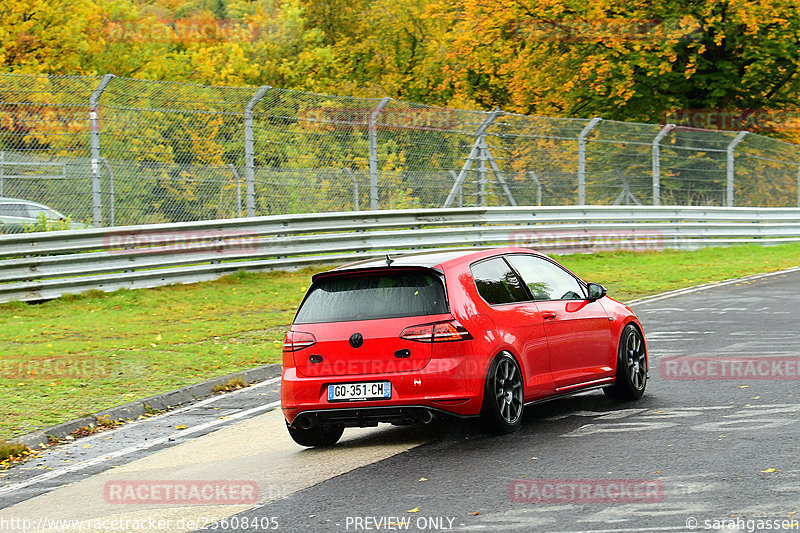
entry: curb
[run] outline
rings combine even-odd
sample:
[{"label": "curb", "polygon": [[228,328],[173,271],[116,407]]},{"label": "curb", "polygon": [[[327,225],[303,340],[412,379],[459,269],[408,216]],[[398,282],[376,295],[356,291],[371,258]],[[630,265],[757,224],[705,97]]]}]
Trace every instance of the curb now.
[{"label": "curb", "polygon": [[144,414],[147,408],[162,410],[188,403],[212,395],[215,387],[219,385],[224,385],[233,379],[239,378],[247,384],[281,376],[281,364],[271,364],[226,375],[171,391],[103,410],[84,417],[79,418],[19,436],[9,441],[13,443],[23,444],[32,449],[39,447],[41,443],[46,443],[52,438],[62,438],[83,427],[96,427],[98,419],[108,416],[110,420],[127,419],[135,419]]},{"label": "curb", "polygon": [[628,305],[636,305],[654,302],[672,297],[684,295],[722,286],[734,284],[742,282],[754,281],[774,276],[800,271],[800,266],[772,272],[756,274],[747,276],[703,284],[695,286],[666,292],[625,302]]}]

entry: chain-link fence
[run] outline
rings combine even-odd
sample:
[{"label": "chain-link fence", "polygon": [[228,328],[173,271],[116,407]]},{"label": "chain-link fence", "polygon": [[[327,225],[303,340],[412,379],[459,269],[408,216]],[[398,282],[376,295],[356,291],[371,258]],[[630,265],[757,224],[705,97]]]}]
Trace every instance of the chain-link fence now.
[{"label": "chain-link fence", "polygon": [[308,212],[460,206],[505,205],[645,204],[731,206],[796,206],[800,200],[800,146],[756,134],[590,119],[553,118],[441,108],[393,100],[324,95],[266,87],[214,87],[113,77],[73,77],[0,74],[0,197],[38,201],[78,220],[98,226],[155,223]]}]

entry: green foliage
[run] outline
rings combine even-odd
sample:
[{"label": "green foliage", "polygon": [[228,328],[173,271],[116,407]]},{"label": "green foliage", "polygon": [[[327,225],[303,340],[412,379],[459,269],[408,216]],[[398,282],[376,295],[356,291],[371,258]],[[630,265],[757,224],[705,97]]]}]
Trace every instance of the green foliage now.
[{"label": "green foliage", "polygon": [[27,224],[24,227],[24,231],[28,233],[50,231],[68,230],[72,228],[72,223],[70,215],[63,219],[56,220],[48,218],[45,213],[40,212],[35,223]]}]

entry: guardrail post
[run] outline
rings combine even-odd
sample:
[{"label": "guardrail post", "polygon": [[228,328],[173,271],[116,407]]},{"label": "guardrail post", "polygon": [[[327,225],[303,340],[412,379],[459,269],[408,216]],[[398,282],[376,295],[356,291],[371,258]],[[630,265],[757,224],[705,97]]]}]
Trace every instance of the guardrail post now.
[{"label": "guardrail post", "polygon": [[483,154],[483,145],[485,141],[485,135],[487,130],[494,122],[499,115],[503,113],[498,107],[488,114],[477,130],[475,134],[477,138],[465,163],[458,175],[455,182],[448,195],[443,206],[446,208],[451,206],[457,193],[463,186],[467,174],[476,158]]},{"label": "guardrail post", "polygon": [[253,126],[253,109],[269,89],[273,88],[270,86],[261,86],[252,97],[246,106],[244,112],[245,156],[246,174],[245,178],[246,184],[246,195],[247,217],[251,217],[255,216],[255,197],[254,174],[254,149]]},{"label": "guardrail post", "polygon": [[591,131],[603,118],[598,117],[593,117],[580,133],[578,139],[578,205],[585,205],[586,201],[586,162],[585,158],[586,144],[586,138]]},{"label": "guardrail post", "polygon": [[91,155],[92,187],[92,200],[93,210],[92,223],[94,227],[100,227],[102,224],[102,208],[101,187],[100,166],[101,162],[100,157],[100,151],[98,105],[98,100],[114,76],[113,74],[106,74],[90,97],[89,108]]},{"label": "guardrail post", "polygon": [[377,118],[386,106],[391,101],[391,97],[383,97],[370,114],[368,127],[369,139],[369,163],[370,185],[370,206],[371,210],[379,210],[378,177],[377,132],[376,124]]},{"label": "guardrail post", "polygon": [[661,203],[660,198],[660,143],[667,134],[675,128],[675,124],[667,124],[661,129],[652,142],[652,177],[653,199],[653,205],[658,207]]},{"label": "guardrail post", "polygon": [[735,147],[741,142],[748,132],[746,131],[740,131],[734,139],[727,145],[727,174],[726,203],[728,207],[734,207],[734,187],[735,165]]}]

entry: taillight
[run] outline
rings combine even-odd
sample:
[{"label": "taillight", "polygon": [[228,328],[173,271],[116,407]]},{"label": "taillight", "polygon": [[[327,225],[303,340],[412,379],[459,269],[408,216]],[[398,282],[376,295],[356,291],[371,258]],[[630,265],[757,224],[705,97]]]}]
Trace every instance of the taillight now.
[{"label": "taillight", "polygon": [[304,349],[313,345],[316,343],[316,339],[313,334],[302,332],[288,331],[284,339],[283,350],[285,352],[292,352]]},{"label": "taillight", "polygon": [[464,327],[456,320],[443,322],[406,327],[400,335],[403,339],[420,342],[448,342],[466,340],[472,339],[472,337]]}]

